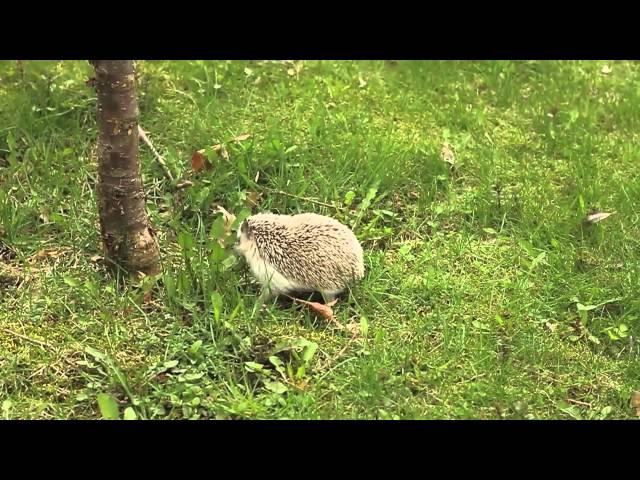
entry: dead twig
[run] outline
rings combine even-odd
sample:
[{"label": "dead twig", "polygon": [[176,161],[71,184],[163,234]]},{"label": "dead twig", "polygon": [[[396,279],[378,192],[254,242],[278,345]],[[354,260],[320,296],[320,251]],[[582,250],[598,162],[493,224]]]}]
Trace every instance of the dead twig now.
[{"label": "dead twig", "polygon": [[185,181],[178,182],[175,187],[177,191],[178,190],[183,189],[188,187],[193,186],[193,182],[192,182],[188,180],[183,180]]},{"label": "dead twig", "polygon": [[146,143],[153,153],[155,157],[162,169],[166,177],[173,183],[174,179],[164,159],[158,152],[153,145],[140,125],[138,125],[138,129],[139,137]]}]

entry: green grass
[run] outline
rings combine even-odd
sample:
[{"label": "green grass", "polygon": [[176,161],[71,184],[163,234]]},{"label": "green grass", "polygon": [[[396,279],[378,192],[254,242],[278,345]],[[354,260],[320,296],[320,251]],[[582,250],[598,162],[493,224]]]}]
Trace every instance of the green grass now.
[{"label": "green grass", "polygon": [[[0,412],[1,418],[95,418],[136,414],[140,418],[360,418],[364,419],[635,418],[629,399],[640,387],[640,286],[640,183],[637,178],[640,149],[640,64],[633,62],[181,62],[146,61],[138,63],[140,121],[176,178],[189,178],[194,185],[174,193],[150,151],[141,143],[140,152],[149,211],[163,252],[164,276],[137,284],[118,284],[101,263],[95,192],[95,92],[84,83],[93,73],[86,62],[25,62],[23,76],[13,62],[0,62]],[[332,215],[354,227],[365,248],[366,279],[334,308],[339,321],[359,327],[359,336],[336,330],[303,309],[275,305],[256,311],[257,291],[243,263],[217,244],[221,225],[215,206],[246,215],[246,195],[261,191],[260,209],[288,213],[311,211]],[[230,158],[212,155],[213,170],[196,175],[189,170],[192,151],[223,142]],[[599,211],[616,213],[595,225],[582,223],[587,214]],[[440,152],[445,141],[455,150],[455,169],[442,160]],[[241,142],[229,141],[244,132],[252,136]]]}]

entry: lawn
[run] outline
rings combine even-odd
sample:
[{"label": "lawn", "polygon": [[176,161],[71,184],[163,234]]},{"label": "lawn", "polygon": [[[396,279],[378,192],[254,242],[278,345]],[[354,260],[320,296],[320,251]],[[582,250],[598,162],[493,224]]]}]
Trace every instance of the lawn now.
[{"label": "lawn", "polygon": [[[145,143],[139,145],[148,209],[162,251],[163,275],[124,283],[110,274],[102,258],[96,203],[96,97],[87,82],[93,71],[86,61],[0,63],[0,419],[92,419],[111,417],[159,419],[574,419],[635,418],[634,393],[640,389],[640,230],[638,164],[640,153],[640,66],[637,62],[563,61],[390,62],[142,61],[137,63],[140,122],[181,188],[175,188]],[[315,212],[336,217],[353,228],[365,251],[366,277],[333,307],[342,331],[300,306],[276,303],[260,308],[257,289],[244,262],[219,243],[224,229],[218,205],[242,217],[256,211]],[[212,168],[193,171],[192,153],[204,148]]]}]

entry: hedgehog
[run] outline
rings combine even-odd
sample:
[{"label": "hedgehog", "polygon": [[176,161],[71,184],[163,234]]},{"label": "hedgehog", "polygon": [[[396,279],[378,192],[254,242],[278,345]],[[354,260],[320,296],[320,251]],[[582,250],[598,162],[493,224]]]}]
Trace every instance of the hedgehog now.
[{"label": "hedgehog", "polygon": [[262,298],[266,300],[270,297],[293,292],[320,292],[327,302],[331,301],[349,286],[364,277],[363,250],[355,235],[349,228],[333,218],[313,213],[307,213],[292,215],[284,215],[269,213],[262,213],[247,217],[238,230],[235,251],[245,258],[253,274],[262,287]]}]

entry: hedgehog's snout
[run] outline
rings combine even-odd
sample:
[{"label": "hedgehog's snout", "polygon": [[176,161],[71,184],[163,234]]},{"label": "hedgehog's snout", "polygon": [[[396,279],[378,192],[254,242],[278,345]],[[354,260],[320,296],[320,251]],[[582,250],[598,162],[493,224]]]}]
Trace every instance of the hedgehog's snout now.
[{"label": "hedgehog's snout", "polygon": [[235,241],[233,245],[233,250],[236,254],[240,255],[244,255],[244,250],[243,245],[247,240],[247,238],[243,238],[243,236],[246,237],[247,228],[246,219],[238,229],[236,233],[236,237]]}]

